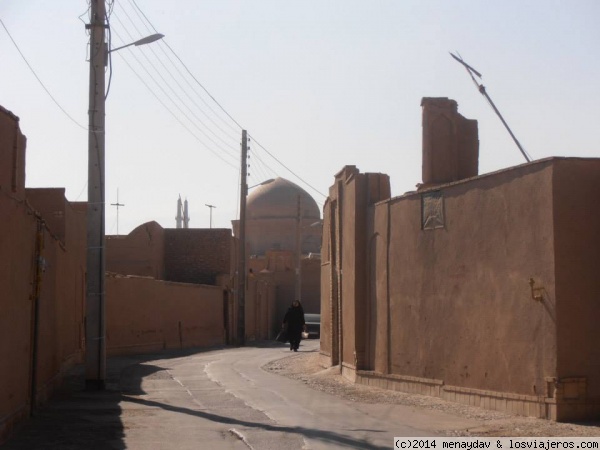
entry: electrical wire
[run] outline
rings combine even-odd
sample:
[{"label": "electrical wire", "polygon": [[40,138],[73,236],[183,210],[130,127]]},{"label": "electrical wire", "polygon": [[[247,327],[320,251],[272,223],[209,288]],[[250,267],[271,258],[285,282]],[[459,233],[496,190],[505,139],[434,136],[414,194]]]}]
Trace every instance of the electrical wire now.
[{"label": "electrical wire", "polygon": [[225,159],[219,154],[215,152],[203,141],[171,110],[155,92],[152,88],[144,79],[133,67],[125,58],[122,58],[126,65],[127,65],[140,81],[166,110],[173,116],[175,120],[179,122],[184,128],[191,135],[208,150],[225,163],[234,169],[238,171],[238,167]]},{"label": "electrical wire", "polygon": [[[217,147],[222,150],[231,157],[236,158],[236,150],[231,147],[224,147],[214,139],[202,128],[197,124],[199,122],[206,127],[206,126],[181,98],[148,57],[143,51],[141,52],[144,57],[150,66],[162,81],[162,83],[158,82],[148,69],[145,64],[142,64],[136,54],[129,49],[129,53],[138,63],[162,92],[188,121],[201,133]],[[182,106],[188,110],[195,120],[192,120],[188,114],[182,109]],[[135,39],[124,26],[126,32],[133,41]],[[168,94],[163,86],[165,86],[172,92],[173,96]],[[124,25],[115,13],[115,17],[122,26]],[[119,39],[123,40],[116,31],[113,30]],[[179,100],[179,105],[174,99],[173,94],[177,100]],[[226,141],[224,145],[228,145]]]},{"label": "electrical wire", "polygon": [[[137,56],[129,49],[129,54],[133,57],[162,93],[167,98],[168,98],[173,105],[193,126],[195,128],[214,144],[222,150],[224,150],[224,154],[236,160],[237,156],[232,153],[234,151],[224,148],[211,138],[203,129],[199,127],[195,121],[190,118],[188,114],[177,104],[165,90],[163,86],[157,81],[144,64],[142,64]],[[113,31],[117,37],[122,40],[118,33],[114,29]],[[205,147],[211,149],[201,140]],[[219,154],[212,150],[213,154],[217,155]],[[122,60],[126,60],[121,53]],[[131,69],[135,71],[132,66],[128,64]],[[164,107],[164,102],[160,102]],[[138,73],[138,77],[141,78],[139,75]],[[157,98],[159,97],[155,94]]]},{"label": "electrical wire", "polygon": [[[215,98],[194,75],[183,61],[167,42],[166,39],[162,39],[161,43],[166,46],[179,62],[190,76],[204,91],[229,119],[232,120],[240,129],[244,128],[233,117]],[[273,159],[304,184],[323,197],[327,198],[327,195],[324,194],[307,182],[292,170],[270,152],[252,136],[255,143],[267,153]],[[135,0],[129,0],[144,18],[154,32],[158,32],[151,22],[139,6]]]},{"label": "electrical wire", "polygon": [[0,18],[0,23],[3,27],[12,42],[22,58],[25,62],[28,67],[44,90],[49,96],[59,109],[74,123],[79,127],[85,130],[89,128],[79,123],[77,120],[76,120],[64,109],[50,92],[37,74],[24,55],[2,20]]},{"label": "electrical wire", "polygon": [[[238,140],[241,128],[236,128],[217,113],[198,91],[194,85],[190,81],[188,77],[183,73],[178,64],[172,59],[170,55],[165,49],[164,40],[162,40],[157,46],[181,78],[198,98],[210,111],[213,115],[229,128],[229,132],[225,130],[203,110],[190,95],[177,83],[194,104],[217,129],[223,133],[231,137],[230,131],[236,134],[232,139]],[[132,5],[132,9],[143,24],[146,30],[150,33],[156,33],[157,31],[151,25],[148,25],[147,20],[133,2],[129,0],[130,5]],[[189,70],[187,70],[188,74],[189,75],[193,76]],[[195,80],[197,85],[199,83]]]},{"label": "electrical wire", "polygon": [[305,181],[298,175],[284,164],[276,157],[270,152],[252,136],[250,136],[255,144],[256,144],[261,148],[270,156],[283,167],[287,170],[299,180],[312,189],[317,193],[322,196],[326,198],[327,196]]},{"label": "electrical wire", "polygon": [[[179,88],[183,94],[191,101],[206,118],[216,125],[216,124],[210,117],[194,100],[173,74],[173,73],[166,65],[156,52],[155,47],[159,48],[166,54],[160,42],[155,46],[150,46],[149,50]],[[202,121],[183,100],[172,86],[167,85],[180,102],[185,105],[189,112],[218,139],[226,145],[230,146],[235,149],[235,147],[225,141]],[[143,35],[130,16],[124,8],[122,11],[139,35]],[[157,68],[153,66],[157,73],[160,73]],[[218,125],[216,126],[223,132],[225,132]],[[166,80],[161,76],[164,82],[168,84]],[[118,21],[121,23],[125,28],[125,26],[121,20]],[[237,140],[238,135],[233,139]],[[145,58],[150,62],[149,58]]]},{"label": "electrical wire", "polygon": [[[165,44],[186,70],[188,73],[205,92],[226,115],[242,130],[243,128],[225,109],[210,93],[204,86],[193,74],[173,49],[169,46],[165,40],[163,40]],[[155,32],[157,32],[156,28],[155,28],[147,17],[139,7],[136,1],[132,0],[134,4],[150,25]]]},{"label": "electrical wire", "polygon": [[[108,41],[107,54],[108,58],[109,76],[107,86],[105,94],[105,100],[107,99],[110,91],[111,84],[113,72],[112,57],[111,49],[112,45],[112,32],[110,22],[110,14],[106,14],[105,17],[107,28]],[[114,1],[113,6],[114,8]],[[111,12],[112,14],[112,9]]]}]

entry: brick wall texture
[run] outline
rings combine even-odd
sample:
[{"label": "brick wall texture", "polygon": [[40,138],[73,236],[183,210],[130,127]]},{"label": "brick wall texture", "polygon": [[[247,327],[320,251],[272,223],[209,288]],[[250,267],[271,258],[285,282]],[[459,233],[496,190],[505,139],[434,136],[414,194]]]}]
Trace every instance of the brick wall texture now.
[{"label": "brick wall texture", "polygon": [[231,229],[165,229],[165,280],[170,281],[214,285],[218,274],[229,273],[230,269],[231,245]]}]

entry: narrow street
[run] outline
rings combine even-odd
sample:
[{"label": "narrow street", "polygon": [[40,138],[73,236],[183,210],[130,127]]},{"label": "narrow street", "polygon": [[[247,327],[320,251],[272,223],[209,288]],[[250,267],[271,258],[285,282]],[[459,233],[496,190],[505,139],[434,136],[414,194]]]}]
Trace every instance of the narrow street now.
[{"label": "narrow street", "polygon": [[[466,428],[475,422],[436,411],[429,411],[401,405],[357,403],[311,389],[299,381],[263,371],[261,365],[290,355],[288,348],[275,344],[267,343],[261,346],[212,350],[193,354],[167,353],[154,358],[114,358],[109,360],[109,389],[103,393],[74,392],[50,403],[7,445],[7,449],[43,448],[52,449],[80,448],[177,449],[331,449],[354,448],[388,449],[392,447],[393,436],[433,436],[440,427]],[[300,352],[318,352],[318,341],[304,341]]]}]

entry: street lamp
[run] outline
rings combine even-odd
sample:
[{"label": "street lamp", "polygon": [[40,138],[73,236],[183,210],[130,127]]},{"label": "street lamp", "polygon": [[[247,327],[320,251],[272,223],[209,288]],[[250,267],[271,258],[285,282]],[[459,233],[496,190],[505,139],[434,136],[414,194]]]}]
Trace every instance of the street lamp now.
[{"label": "street lamp", "polygon": [[[86,334],[85,365],[85,383],[87,389],[103,390],[105,386],[106,360],[105,321],[105,294],[104,290],[105,262],[104,248],[105,244],[105,75],[106,57],[108,53],[105,41],[105,30],[107,29],[105,0],[90,0],[90,24],[86,25],[90,32],[89,126],[88,131],[88,193],[87,216],[87,256],[85,336]],[[139,40],[131,44],[111,50],[115,51],[130,45],[142,45],[159,39],[164,36],[157,34]]]},{"label": "street lamp", "polygon": [[131,46],[138,46],[143,45],[154,42],[163,38],[165,36],[162,34],[158,33],[143,38],[137,41],[109,50],[108,53],[111,53],[118,50]]}]

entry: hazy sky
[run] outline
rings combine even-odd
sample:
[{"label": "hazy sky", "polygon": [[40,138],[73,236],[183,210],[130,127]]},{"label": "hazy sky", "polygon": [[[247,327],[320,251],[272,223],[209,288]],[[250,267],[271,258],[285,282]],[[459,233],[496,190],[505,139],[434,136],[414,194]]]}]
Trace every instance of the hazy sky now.
[{"label": "hazy sky", "polygon": [[[213,227],[227,227],[238,214],[241,125],[264,148],[316,190],[306,186],[252,140],[249,186],[279,175],[304,187],[321,206],[335,175],[344,165],[355,165],[363,172],[384,172],[391,176],[393,196],[400,195],[421,181],[421,98],[439,96],[457,100],[460,114],[479,122],[480,174],[526,162],[497,117],[475,87],[464,69],[447,54],[456,51],[483,75],[482,83],[533,160],[550,156],[598,157],[600,149],[600,25],[600,2],[595,0],[544,1],[358,0],[171,0],[115,0],[110,19],[113,48],[158,31],[166,35],[165,41],[113,52],[111,85],[106,108],[106,233],[117,234],[116,198],[126,206],[120,209],[119,231],[122,235],[150,219],[174,228],[178,195],[189,200],[191,227],[209,227],[209,204],[213,204]],[[89,22],[86,0],[0,0],[0,18],[39,78],[72,120],[61,110],[39,84],[5,31],[0,25],[0,104],[20,117],[21,130],[28,138],[26,183],[28,187],[65,187],[68,200],[87,199],[88,41],[84,23]],[[228,118],[204,89],[234,118]]]}]

